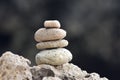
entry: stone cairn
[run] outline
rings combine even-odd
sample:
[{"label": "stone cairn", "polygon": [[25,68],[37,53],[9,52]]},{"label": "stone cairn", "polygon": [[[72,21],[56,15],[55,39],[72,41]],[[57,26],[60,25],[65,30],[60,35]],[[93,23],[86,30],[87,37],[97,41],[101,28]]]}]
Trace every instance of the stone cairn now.
[{"label": "stone cairn", "polygon": [[44,27],[46,28],[41,28],[35,32],[35,37],[34,35],[35,40],[39,43],[36,44],[37,49],[38,49],[42,50],[36,55],[35,60],[37,65],[44,64],[56,65],[60,65],[70,62],[72,59],[72,55],[70,51],[64,48],[62,48],[68,46],[68,41],[62,38],[66,37],[66,31],[62,29],[60,29],[61,26],[59,21],[55,20],[48,20],[44,22]]}]

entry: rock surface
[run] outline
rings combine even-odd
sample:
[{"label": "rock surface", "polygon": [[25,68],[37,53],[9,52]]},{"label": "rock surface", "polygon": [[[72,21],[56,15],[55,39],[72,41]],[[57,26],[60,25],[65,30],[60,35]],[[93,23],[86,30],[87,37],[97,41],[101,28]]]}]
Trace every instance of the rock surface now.
[{"label": "rock surface", "polygon": [[30,71],[30,68],[28,64],[29,63],[31,62],[29,60],[24,58],[21,56],[16,55],[10,52],[5,52],[0,58],[0,80],[32,80],[32,75]]},{"label": "rock surface", "polygon": [[[71,64],[69,63],[65,63],[67,64],[64,64],[60,66],[55,66],[57,67],[53,66],[44,64],[37,66],[32,67],[31,70],[31,71],[33,75],[33,80],[108,80],[108,79],[104,77],[102,78],[100,78],[99,74],[95,73],[87,73],[86,71],[82,70],[78,67],[75,65],[71,63]],[[57,78],[59,79],[56,79]]]},{"label": "rock surface", "polygon": [[3,54],[0,58],[0,80],[108,80],[108,79],[104,77],[105,78],[100,78],[99,74],[95,73],[88,73],[85,71],[80,69],[80,68],[75,65],[71,63],[67,63],[59,66],[54,66],[46,64],[42,64],[38,66],[35,66],[31,67],[27,64],[31,62],[29,60],[24,58],[21,56],[19,56],[10,52],[7,52]]}]

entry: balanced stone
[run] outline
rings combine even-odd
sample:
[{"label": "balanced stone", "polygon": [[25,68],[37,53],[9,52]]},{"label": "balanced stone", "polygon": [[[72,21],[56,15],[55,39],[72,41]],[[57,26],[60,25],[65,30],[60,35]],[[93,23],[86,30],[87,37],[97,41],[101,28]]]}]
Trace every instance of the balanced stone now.
[{"label": "balanced stone", "polygon": [[37,49],[41,49],[54,48],[60,48],[64,47],[68,45],[68,41],[64,39],[60,40],[52,41],[50,41],[37,43],[36,45]]},{"label": "balanced stone", "polygon": [[62,47],[66,47],[68,45],[68,41],[64,39],[62,39],[66,37],[66,31],[62,29],[60,29],[61,25],[60,25],[59,21],[55,20],[47,20],[49,21],[45,21],[44,24],[45,28],[41,28],[35,32],[34,39],[35,37],[35,39],[38,43],[36,45],[37,49],[41,49],[43,51],[41,51],[37,54],[36,55],[35,60],[37,64],[37,65],[44,64],[56,65],[60,65],[70,62],[72,59],[72,55],[70,51]]},{"label": "balanced stone", "polygon": [[46,41],[56,40],[63,39],[65,36],[66,38],[66,31],[62,29],[50,28],[52,29],[41,28],[40,29],[36,31],[35,35],[35,39],[37,42]]},{"label": "balanced stone", "polygon": [[57,65],[61,65],[65,63],[67,63],[72,60],[72,55],[70,51],[64,48],[59,48],[55,49],[45,50],[39,52],[36,56],[36,62],[38,65],[42,64],[46,64]]},{"label": "balanced stone", "polygon": [[44,22],[44,26],[47,28],[60,28],[61,26],[59,21],[57,20],[48,20]]}]

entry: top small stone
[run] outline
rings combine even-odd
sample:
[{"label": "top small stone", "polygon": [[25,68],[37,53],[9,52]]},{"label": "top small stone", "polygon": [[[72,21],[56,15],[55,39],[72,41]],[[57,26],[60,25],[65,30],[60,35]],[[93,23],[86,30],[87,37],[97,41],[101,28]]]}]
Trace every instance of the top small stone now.
[{"label": "top small stone", "polygon": [[46,20],[44,23],[45,28],[60,28],[61,26],[59,21],[57,20]]}]

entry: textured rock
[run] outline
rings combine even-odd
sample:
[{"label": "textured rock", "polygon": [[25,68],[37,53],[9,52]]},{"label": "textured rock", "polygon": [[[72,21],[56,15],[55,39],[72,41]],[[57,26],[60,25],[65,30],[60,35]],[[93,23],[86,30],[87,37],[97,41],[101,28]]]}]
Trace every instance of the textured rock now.
[{"label": "textured rock", "polygon": [[41,49],[54,48],[60,48],[64,47],[68,45],[68,41],[63,39],[62,40],[50,41],[37,43],[36,47],[38,48],[36,49]]},{"label": "textured rock", "polygon": [[104,77],[105,78],[100,78],[99,74],[95,73],[87,73],[87,72],[80,69],[80,68],[73,64],[68,63],[58,66],[54,66],[46,64],[43,64],[36,66],[31,67],[27,64],[31,62],[29,60],[24,58],[21,56],[16,55],[10,52],[7,52],[3,54],[0,58],[0,80],[108,80],[108,79]]},{"label": "textured rock", "polygon": [[37,66],[32,67],[31,70],[31,71],[33,75],[33,80],[48,80],[46,79],[51,80],[108,80],[108,79],[104,77],[102,78],[100,78],[99,74],[95,73],[87,73],[87,72],[80,69],[80,68],[73,64],[65,63],[67,64],[64,64],[60,66],[55,66],[57,67],[53,66],[44,64]]},{"label": "textured rock", "polygon": [[60,28],[61,26],[59,21],[57,20],[48,20],[44,22],[44,26],[47,28]]},{"label": "textured rock", "polygon": [[7,52],[3,54],[1,58],[0,56],[0,80],[32,80],[32,75],[30,71],[30,68],[28,64],[29,63],[31,62],[29,60],[24,58],[21,56],[16,55],[10,52]]},{"label": "textured rock", "polygon": [[36,31],[35,36],[34,36],[36,41],[38,42],[45,41],[55,40],[64,39],[62,38],[66,37],[66,31],[62,29],[50,28],[52,29],[41,28],[40,29]]},{"label": "textured rock", "polygon": [[55,49],[45,50],[41,51],[37,54],[35,60],[36,58],[36,62],[38,65],[42,64],[46,64],[57,65],[61,65],[65,63],[67,63],[72,60],[72,55],[70,51],[64,48],[59,48]]}]

